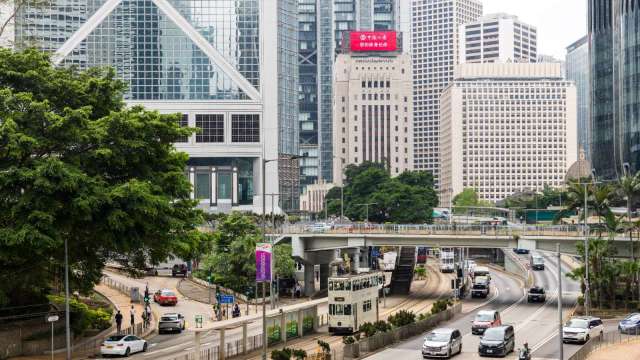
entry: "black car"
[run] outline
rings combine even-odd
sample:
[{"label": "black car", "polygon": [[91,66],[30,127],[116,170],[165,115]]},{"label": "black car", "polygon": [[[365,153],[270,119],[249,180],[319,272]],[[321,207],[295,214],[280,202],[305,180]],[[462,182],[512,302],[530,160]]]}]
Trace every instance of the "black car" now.
[{"label": "black car", "polygon": [[519,254],[528,254],[531,252],[527,249],[519,248],[515,248],[513,249],[514,253]]},{"label": "black car", "polygon": [[530,302],[545,302],[546,300],[546,294],[544,288],[536,286],[530,288],[528,292],[527,301]]},{"label": "black car", "polygon": [[481,339],[478,350],[480,356],[497,356],[504,357],[511,352],[514,351],[515,345],[515,335],[513,326],[509,325],[505,325],[486,329]]},{"label": "black car", "polygon": [[185,277],[187,276],[188,269],[186,264],[175,264],[172,269],[172,276],[174,277],[178,275]]}]

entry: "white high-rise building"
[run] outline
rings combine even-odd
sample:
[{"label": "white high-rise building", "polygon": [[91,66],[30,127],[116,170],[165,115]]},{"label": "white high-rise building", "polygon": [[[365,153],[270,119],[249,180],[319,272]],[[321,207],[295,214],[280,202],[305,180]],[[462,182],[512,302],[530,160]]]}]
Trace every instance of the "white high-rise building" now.
[{"label": "white high-rise building", "polygon": [[[413,121],[411,56],[397,52],[353,53],[338,54],[334,65],[335,73],[334,79],[333,146],[334,150],[333,165],[333,174],[342,174],[342,170],[346,165],[367,162],[384,163],[392,176],[396,176],[407,170],[413,169]],[[334,176],[334,184],[341,186],[343,176]]]},{"label": "white high-rise building", "polygon": [[481,199],[496,202],[517,191],[532,190],[542,190],[545,185],[554,187],[563,185],[566,172],[577,159],[576,122],[576,88],[572,82],[564,80],[560,63],[476,63],[472,64],[462,64],[456,67],[455,79],[442,94],[440,111],[441,115],[440,141],[441,159],[441,204],[447,204],[452,196],[459,193],[465,188],[475,188]]},{"label": "white high-rise building", "polygon": [[484,16],[480,20],[461,25],[460,32],[460,42],[459,63],[470,62],[474,63],[491,62],[537,62],[537,28],[519,20],[517,16],[504,13],[497,13]]},{"label": "white high-rise building", "polygon": [[413,65],[414,115],[414,169],[432,171],[436,185],[439,180],[439,138],[440,120],[439,109],[441,93],[453,79],[453,69],[458,62],[459,40],[458,32],[462,24],[478,20],[482,15],[482,4],[480,0],[412,0],[411,4],[412,26],[411,52]]}]

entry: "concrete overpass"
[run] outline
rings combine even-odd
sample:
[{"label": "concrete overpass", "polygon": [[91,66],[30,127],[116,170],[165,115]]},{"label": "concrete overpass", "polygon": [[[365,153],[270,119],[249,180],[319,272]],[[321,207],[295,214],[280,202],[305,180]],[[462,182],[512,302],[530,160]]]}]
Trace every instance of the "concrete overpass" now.
[{"label": "concrete overpass", "polygon": [[[523,248],[531,250],[555,251],[558,243],[562,252],[569,255],[577,255],[576,244],[584,241],[583,227],[574,225],[546,225],[542,226],[520,225],[505,225],[507,226],[458,224],[452,225],[408,225],[386,224],[351,224],[328,226],[323,230],[317,227],[293,226],[285,227],[280,234],[271,234],[277,242],[290,242],[293,249],[293,256],[306,265],[320,265],[320,287],[324,288],[328,271],[328,264],[341,254],[348,253],[355,263],[366,268],[368,261],[367,248],[373,246],[415,246],[469,248]],[[630,242],[628,236],[620,235],[611,239],[611,244],[615,250],[616,257],[630,257]],[[313,286],[313,266],[305,266],[305,292]],[[608,239],[607,233],[600,233],[595,229],[591,229],[589,235],[592,239],[599,236]]]},{"label": "concrete overpass", "polygon": [[[284,227],[282,234],[273,234],[280,241],[291,242],[296,256],[304,256],[302,252],[315,252],[319,251],[374,246],[411,246],[489,248],[524,248],[532,250],[540,250],[555,251],[558,242],[562,252],[571,255],[577,255],[576,243],[584,241],[583,227],[572,225],[519,226],[465,225],[398,225],[392,224],[372,225],[355,224],[357,225],[337,225],[320,231],[299,226]],[[628,236],[619,234],[610,240],[618,257],[630,257],[630,243]],[[608,240],[608,235],[591,229],[589,237],[594,238],[600,236]]]}]

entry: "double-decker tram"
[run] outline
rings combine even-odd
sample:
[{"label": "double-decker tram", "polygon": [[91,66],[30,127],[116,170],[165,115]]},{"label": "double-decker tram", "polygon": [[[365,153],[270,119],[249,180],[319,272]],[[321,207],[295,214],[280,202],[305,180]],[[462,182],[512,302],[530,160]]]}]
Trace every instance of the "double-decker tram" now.
[{"label": "double-decker tram", "polygon": [[352,333],[358,330],[361,325],[368,322],[372,323],[378,320],[378,309],[379,289],[384,283],[384,275],[380,272],[369,272],[358,274],[347,274],[328,277],[329,333]]}]

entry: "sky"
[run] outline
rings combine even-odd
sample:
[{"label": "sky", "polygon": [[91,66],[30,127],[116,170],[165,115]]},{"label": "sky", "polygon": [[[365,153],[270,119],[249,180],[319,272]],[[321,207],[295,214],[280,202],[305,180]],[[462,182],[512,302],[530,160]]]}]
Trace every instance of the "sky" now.
[{"label": "sky", "polygon": [[587,0],[482,0],[484,14],[503,12],[518,16],[521,21],[537,27],[538,33],[538,54],[551,55],[561,60],[565,58],[567,46],[586,35],[587,11]]}]

